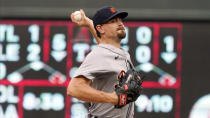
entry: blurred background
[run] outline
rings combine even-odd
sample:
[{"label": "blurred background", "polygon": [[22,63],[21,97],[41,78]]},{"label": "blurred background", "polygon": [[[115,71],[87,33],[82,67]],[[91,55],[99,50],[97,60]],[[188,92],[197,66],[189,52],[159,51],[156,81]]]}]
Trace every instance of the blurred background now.
[{"label": "blurred background", "polygon": [[210,0],[133,0],[129,1],[121,0],[108,0],[104,1],[94,0],[17,0],[0,0],[0,118],[44,118],[48,117],[53,118],[84,118],[87,113],[87,103],[66,95],[66,88],[74,73],[90,50],[97,44],[88,29],[79,27],[72,23],[69,17],[72,12],[83,8],[87,16],[91,18],[96,10],[104,6],[112,6],[121,11],[127,11],[129,14],[125,21],[127,36],[122,41],[122,47],[130,53],[133,62],[137,70],[143,71],[147,74],[147,78],[143,84],[144,90],[142,94],[135,103],[135,118],[210,118],[210,72],[208,72],[210,68],[210,9]]}]

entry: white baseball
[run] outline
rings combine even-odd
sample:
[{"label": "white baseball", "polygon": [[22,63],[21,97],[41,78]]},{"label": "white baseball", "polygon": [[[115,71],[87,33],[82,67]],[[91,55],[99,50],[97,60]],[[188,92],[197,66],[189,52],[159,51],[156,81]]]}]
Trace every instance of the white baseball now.
[{"label": "white baseball", "polygon": [[74,14],[74,18],[76,21],[80,21],[82,19],[81,12],[79,11],[75,11]]}]

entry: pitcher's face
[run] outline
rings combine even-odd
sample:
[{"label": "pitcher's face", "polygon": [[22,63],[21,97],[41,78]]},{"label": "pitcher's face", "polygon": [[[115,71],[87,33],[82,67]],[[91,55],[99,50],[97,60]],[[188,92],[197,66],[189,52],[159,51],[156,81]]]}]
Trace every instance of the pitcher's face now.
[{"label": "pitcher's face", "polygon": [[105,24],[104,23],[102,27],[104,28],[104,33],[107,37],[112,38],[117,38],[121,40],[121,39],[125,38],[126,34],[124,25],[121,18],[117,17],[115,18],[114,18],[109,21]]}]

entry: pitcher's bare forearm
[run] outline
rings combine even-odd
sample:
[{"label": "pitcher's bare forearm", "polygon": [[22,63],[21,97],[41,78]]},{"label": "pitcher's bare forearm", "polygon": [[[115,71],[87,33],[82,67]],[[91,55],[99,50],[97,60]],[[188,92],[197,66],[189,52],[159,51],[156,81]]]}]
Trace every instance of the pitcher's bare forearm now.
[{"label": "pitcher's bare forearm", "polygon": [[67,95],[69,95],[71,96],[87,102],[91,102],[104,103],[111,103],[115,105],[118,103],[118,97],[116,93],[115,92],[111,93],[109,93],[101,91],[95,89],[90,86],[89,87],[89,83],[92,81],[82,77],[77,77],[79,78],[73,78],[70,83],[67,89]]},{"label": "pitcher's bare forearm", "polygon": [[96,40],[98,44],[101,43],[100,39],[97,35],[96,31],[93,24],[93,23],[92,19],[90,22],[89,20],[89,26],[88,27],[90,31]]}]

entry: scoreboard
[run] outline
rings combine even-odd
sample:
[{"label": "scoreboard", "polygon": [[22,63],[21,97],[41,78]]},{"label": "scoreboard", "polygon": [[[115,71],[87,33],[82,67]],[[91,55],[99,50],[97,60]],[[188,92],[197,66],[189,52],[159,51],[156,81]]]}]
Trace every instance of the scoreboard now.
[{"label": "scoreboard", "polygon": [[140,23],[129,23],[125,24],[129,27],[129,50],[135,66],[137,70],[145,72],[147,77],[143,85],[144,89],[143,94],[139,97],[135,103],[136,107],[136,111],[135,116],[140,117],[152,118],[157,117],[164,118],[162,117],[171,118],[179,118],[180,116],[179,112],[180,108],[180,98],[181,66],[181,62],[182,40],[182,25],[179,23],[151,23],[144,22]]},{"label": "scoreboard", "polygon": [[0,27],[0,62],[1,100],[0,112],[4,114],[2,114],[1,118],[14,118],[45,117],[51,115],[50,117],[55,118],[59,117],[68,118],[67,114],[69,114],[70,104],[70,98],[66,96],[66,86],[70,79],[69,72],[72,66],[72,44],[71,39],[72,29],[72,24],[65,22],[52,22],[48,21],[44,22],[36,21],[5,21],[7,22],[2,21]]},{"label": "scoreboard", "polygon": [[[88,111],[86,103],[75,98],[72,98],[66,95],[66,89],[68,84],[75,72],[86,56],[96,44],[96,42],[87,28],[78,27],[71,22],[67,21],[26,20],[0,20],[0,104],[0,118],[44,118],[48,117],[53,118],[84,118]],[[130,53],[132,61],[134,64],[137,70],[145,72],[147,77],[143,85],[144,90],[142,94],[135,103],[135,118],[143,117],[150,118],[180,118],[181,116],[180,110],[181,102],[181,90],[182,54],[182,49],[183,27],[182,23],[176,22],[125,22],[127,36],[121,41],[121,46]]]}]

